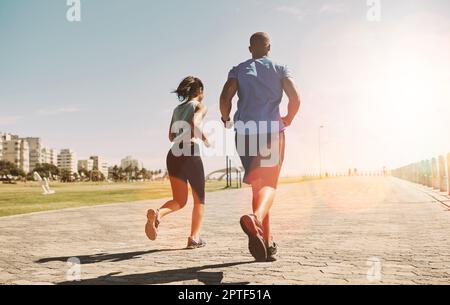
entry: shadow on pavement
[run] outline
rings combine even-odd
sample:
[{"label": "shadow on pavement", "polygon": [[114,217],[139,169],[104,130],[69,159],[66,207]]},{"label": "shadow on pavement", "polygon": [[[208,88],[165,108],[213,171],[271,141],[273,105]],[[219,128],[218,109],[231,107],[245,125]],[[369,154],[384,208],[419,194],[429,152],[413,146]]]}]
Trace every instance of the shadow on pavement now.
[{"label": "shadow on pavement", "polygon": [[91,255],[87,255],[64,257],[57,257],[45,258],[37,260],[36,263],[62,262],[67,262],[70,258],[75,257],[79,259],[82,264],[91,264],[109,261],[110,262],[118,262],[135,259],[145,255],[161,252],[186,251],[184,247],[183,249],[160,249],[144,251],[140,251],[123,253],[113,253],[115,254],[102,253]]},{"label": "shadow on pavement", "polygon": [[168,284],[174,282],[179,282],[196,280],[207,285],[246,285],[250,282],[245,282],[223,283],[223,272],[205,272],[202,270],[224,268],[254,263],[254,261],[245,261],[243,262],[226,263],[211,265],[207,265],[196,267],[168,270],[147,273],[135,274],[119,275],[122,273],[112,273],[95,278],[78,281],[79,282],[70,281],[58,283],[60,285],[145,285]]}]

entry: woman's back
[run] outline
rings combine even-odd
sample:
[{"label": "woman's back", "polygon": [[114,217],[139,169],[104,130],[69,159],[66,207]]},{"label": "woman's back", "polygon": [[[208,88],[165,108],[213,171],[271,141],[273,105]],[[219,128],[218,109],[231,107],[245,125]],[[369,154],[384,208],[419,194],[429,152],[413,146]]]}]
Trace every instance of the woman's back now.
[{"label": "woman's back", "polygon": [[[183,132],[187,132],[187,130],[179,129],[187,125],[191,126],[195,112],[200,102],[196,100],[191,100],[182,103],[175,108],[173,112],[172,119],[172,130],[178,138]],[[173,124],[176,123],[176,125]]]},{"label": "woman's back", "polygon": [[195,111],[198,106],[199,102],[195,100],[190,100],[192,101],[188,101],[184,102],[176,107],[173,112],[172,122],[182,121],[186,122],[190,124],[192,121]]}]

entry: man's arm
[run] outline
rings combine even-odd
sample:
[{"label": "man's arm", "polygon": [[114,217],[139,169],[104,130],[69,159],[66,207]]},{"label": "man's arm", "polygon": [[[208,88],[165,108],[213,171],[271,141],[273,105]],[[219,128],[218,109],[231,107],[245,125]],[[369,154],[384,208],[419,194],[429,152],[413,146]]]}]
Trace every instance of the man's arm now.
[{"label": "man's arm", "polygon": [[238,89],[238,84],[237,79],[231,78],[225,83],[225,84],[220,97],[220,109],[223,121],[226,122],[230,120],[230,114],[232,107],[232,100],[236,94]]},{"label": "man's arm", "polygon": [[283,122],[286,127],[291,125],[300,108],[301,103],[299,93],[294,82],[292,78],[285,78],[283,81],[283,89],[287,95],[289,99],[288,108],[288,114],[284,117],[282,118]]}]

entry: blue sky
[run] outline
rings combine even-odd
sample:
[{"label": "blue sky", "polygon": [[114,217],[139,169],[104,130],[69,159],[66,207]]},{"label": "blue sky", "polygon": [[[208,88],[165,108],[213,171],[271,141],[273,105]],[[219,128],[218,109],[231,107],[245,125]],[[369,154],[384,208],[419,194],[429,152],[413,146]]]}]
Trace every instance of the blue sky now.
[{"label": "blue sky", "polygon": [[[267,31],[272,37],[272,57],[291,68],[302,93],[303,107],[299,118],[288,132],[288,147],[285,174],[297,174],[318,170],[318,126],[325,124],[322,140],[325,167],[332,171],[354,167],[376,169],[386,165],[391,167],[450,151],[450,142],[443,137],[431,136],[450,128],[447,118],[450,112],[448,84],[450,67],[450,2],[443,0],[382,1],[381,22],[368,22],[366,0],[332,1],[210,1],[82,0],[82,22],[69,23],[65,17],[67,8],[65,0],[1,0],[0,8],[0,130],[27,136],[40,136],[50,147],[74,149],[81,158],[94,154],[104,155],[112,164],[130,154],[142,159],[148,168],[163,168],[166,152],[170,145],[166,139],[171,110],[178,102],[170,92],[185,75],[197,75],[205,82],[210,121],[218,118],[218,96],[230,68],[249,57],[247,49],[249,36],[256,31]],[[223,164],[222,158],[209,158],[204,160],[207,170],[219,167]]]}]

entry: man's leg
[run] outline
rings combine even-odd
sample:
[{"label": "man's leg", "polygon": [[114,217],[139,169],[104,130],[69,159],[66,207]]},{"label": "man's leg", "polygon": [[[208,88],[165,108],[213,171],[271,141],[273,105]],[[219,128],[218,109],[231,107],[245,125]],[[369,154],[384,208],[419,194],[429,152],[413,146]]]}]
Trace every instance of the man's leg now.
[{"label": "man's leg", "polygon": [[242,228],[249,238],[249,250],[253,257],[258,261],[266,261],[268,258],[268,246],[270,235],[270,223],[268,215],[271,207],[273,203],[273,199],[275,195],[275,189],[265,186],[263,186],[262,179],[257,179],[252,181],[253,201],[252,199],[253,215],[244,215],[241,219],[240,223]]},{"label": "man's leg", "polygon": [[284,154],[284,133],[281,133],[279,138],[276,138],[276,141],[271,141],[272,147],[279,147],[280,151],[271,152],[271,154],[276,153],[277,160],[275,160],[278,164],[270,166],[266,164],[259,164],[260,160],[257,158],[249,161],[256,164],[248,164],[249,159],[243,158],[243,164],[246,169],[247,181],[251,181],[253,197],[252,201],[253,215],[244,215],[241,219],[241,226],[244,231],[249,237],[249,247],[250,253],[254,256],[257,261],[268,260],[273,259],[273,255],[277,252],[271,244],[270,215],[270,210],[273,204],[276,192],[276,188]]},{"label": "man's leg", "polygon": [[253,182],[251,186],[252,186],[252,210],[254,214],[257,209],[258,205],[258,197],[260,189],[260,185],[256,181],[254,182]]},{"label": "man's leg", "polygon": [[254,181],[252,185],[253,198],[252,203],[253,212],[262,224],[264,229],[264,233],[263,237],[266,242],[269,242],[271,237],[270,230],[270,218],[269,216],[271,207],[272,207],[275,196],[275,189],[268,187],[261,187],[261,180]]},{"label": "man's leg", "polygon": [[271,240],[270,220],[270,212],[269,212],[264,219],[262,223],[264,231],[263,237],[267,244],[270,244]]},{"label": "man's leg", "polygon": [[275,188],[269,187],[266,186],[261,188],[258,193],[258,199],[256,202],[256,208],[253,212],[262,223],[266,217],[269,213],[274,201],[276,190]]},{"label": "man's leg", "polygon": [[275,197],[276,189],[271,187],[263,186],[265,187],[260,187],[260,183],[255,183],[254,186],[252,184],[253,194],[253,212],[259,221],[262,223],[264,231],[263,237],[266,242],[269,242],[271,237],[270,228],[270,219],[269,214]]},{"label": "man's leg", "polygon": [[256,203],[254,206],[254,213],[262,223],[264,230],[264,238],[267,243],[271,243],[270,220],[270,210],[273,204],[276,192],[276,187],[281,169],[281,164],[283,163],[285,146],[285,137],[284,132],[279,134],[279,136],[271,139],[272,147],[277,147],[279,150],[271,153],[275,153],[276,160],[278,164],[278,167],[275,171],[271,170],[266,170],[263,168],[258,169],[261,171],[260,176],[266,179],[269,177],[271,178],[269,183],[263,183],[261,178],[255,192],[257,193],[256,198],[257,198]]}]

